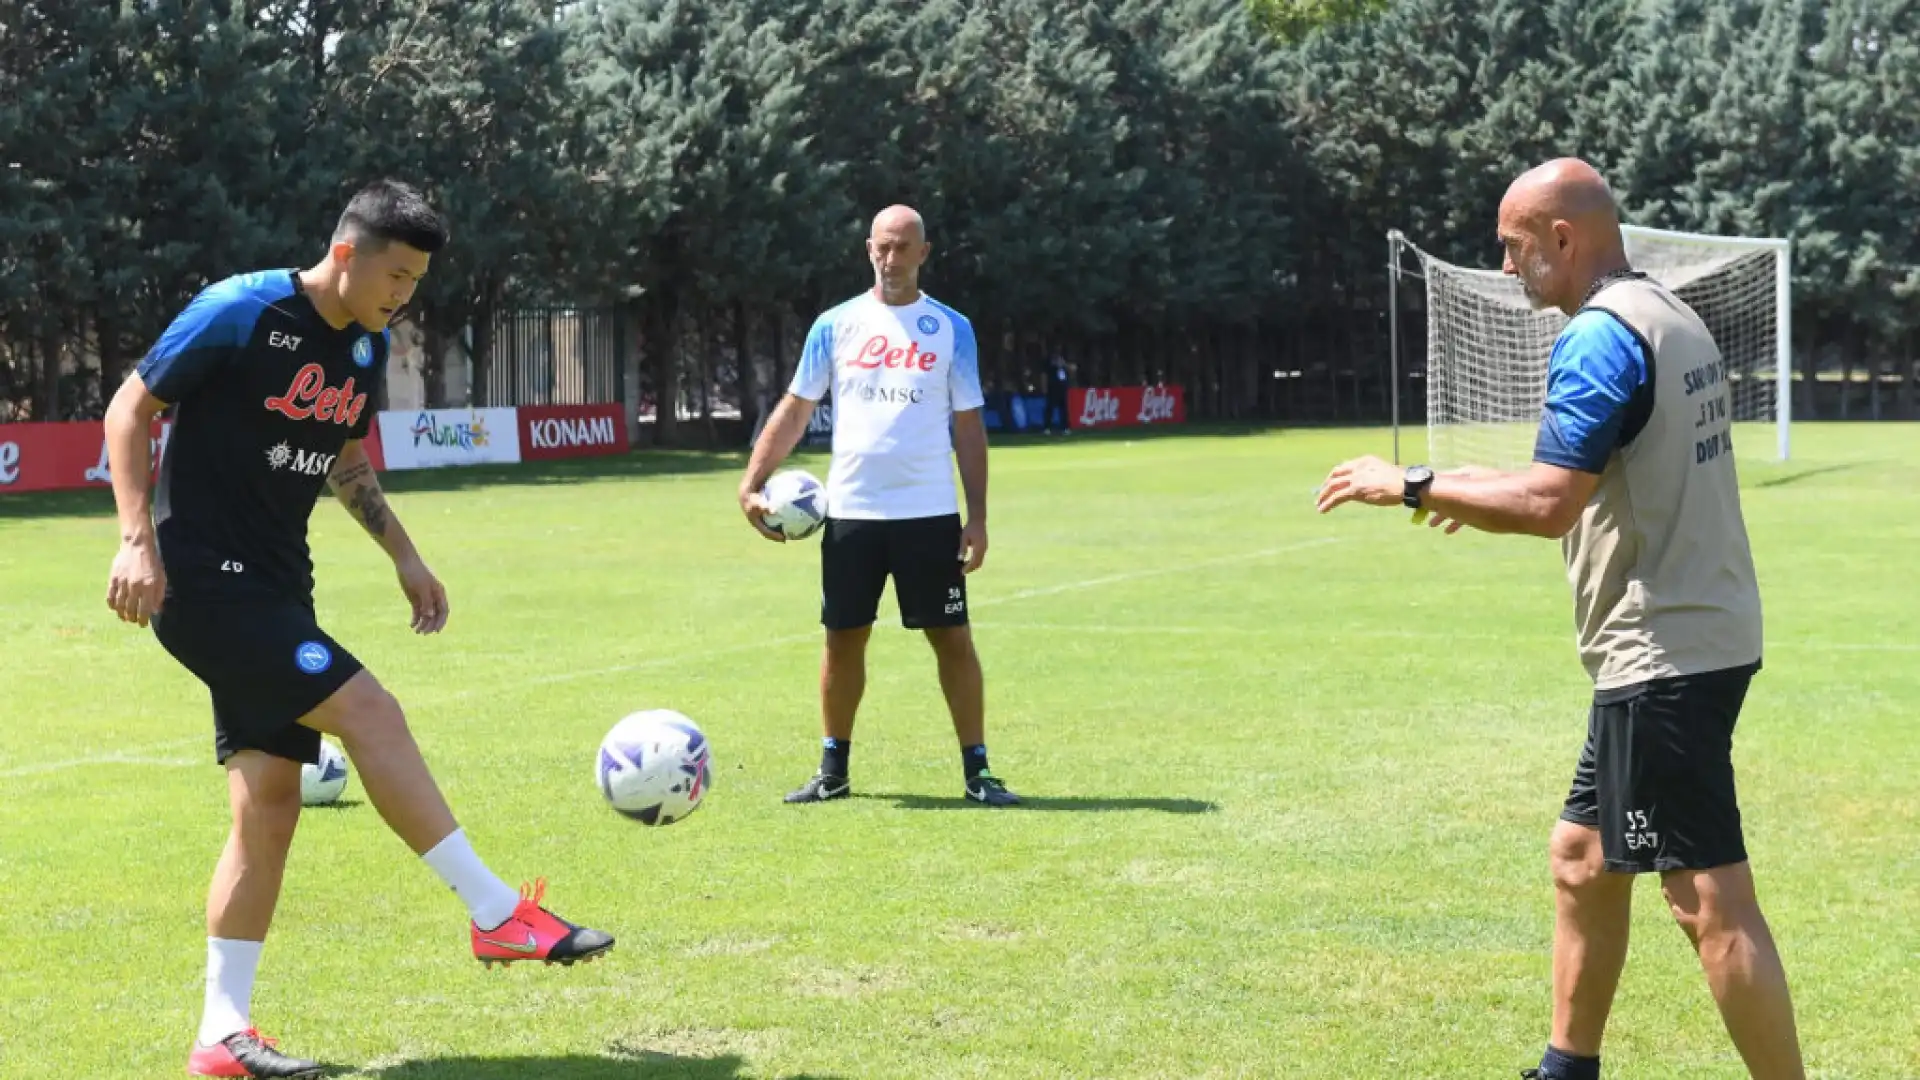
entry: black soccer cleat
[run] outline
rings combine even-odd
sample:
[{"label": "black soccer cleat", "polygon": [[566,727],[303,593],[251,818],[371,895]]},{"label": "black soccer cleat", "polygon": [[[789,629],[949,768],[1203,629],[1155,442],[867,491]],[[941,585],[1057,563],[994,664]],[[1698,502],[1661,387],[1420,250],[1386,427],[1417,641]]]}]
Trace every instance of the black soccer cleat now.
[{"label": "black soccer cleat", "polygon": [[1020,798],[1008,789],[1004,782],[985,770],[966,781],[966,796],[971,800],[990,806],[1011,806],[1020,804]]},{"label": "black soccer cleat", "polygon": [[785,803],[816,803],[849,797],[852,792],[848,778],[832,776],[824,773],[817,773],[802,787],[784,796]]},{"label": "black soccer cleat", "polygon": [[308,1080],[322,1076],[323,1068],[319,1063],[282,1054],[275,1047],[275,1040],[261,1036],[257,1030],[251,1028],[233,1034],[211,1046],[195,1045],[190,1055],[188,1074],[195,1077],[236,1077],[277,1078],[281,1080]]}]

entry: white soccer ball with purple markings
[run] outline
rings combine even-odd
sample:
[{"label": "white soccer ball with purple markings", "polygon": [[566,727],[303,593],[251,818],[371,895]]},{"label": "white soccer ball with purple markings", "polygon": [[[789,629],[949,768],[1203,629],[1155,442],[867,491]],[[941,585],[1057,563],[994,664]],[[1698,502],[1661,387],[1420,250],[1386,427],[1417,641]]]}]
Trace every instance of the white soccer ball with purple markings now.
[{"label": "white soccer ball with purple markings", "polygon": [[706,737],[691,719],[673,710],[657,709],[633,713],[617,722],[601,742],[596,764],[596,781],[608,803],[615,811],[649,826],[663,826],[685,818],[699,808],[710,786],[710,749]]},{"label": "white soccer ball with purple markings", "polygon": [[317,763],[302,763],[301,794],[303,806],[329,805],[338,800],[347,785],[349,774],[348,762],[342,751],[329,740],[322,738]]},{"label": "white soccer ball with purple markings", "polygon": [[804,470],[793,469],[778,473],[769,479],[761,492],[769,507],[765,520],[770,527],[790,540],[806,539],[821,529],[827,517],[826,490],[818,479]]}]

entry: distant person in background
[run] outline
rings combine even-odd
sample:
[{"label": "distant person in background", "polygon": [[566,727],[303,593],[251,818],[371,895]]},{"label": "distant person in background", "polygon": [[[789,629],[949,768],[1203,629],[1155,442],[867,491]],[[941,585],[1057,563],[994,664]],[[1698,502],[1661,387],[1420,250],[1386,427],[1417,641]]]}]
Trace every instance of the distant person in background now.
[{"label": "distant person in background", "polygon": [[1068,415],[1068,401],[1071,377],[1064,357],[1057,353],[1053,356],[1047,375],[1045,432],[1051,434],[1056,432],[1056,417],[1059,433],[1066,433],[1070,431]]}]

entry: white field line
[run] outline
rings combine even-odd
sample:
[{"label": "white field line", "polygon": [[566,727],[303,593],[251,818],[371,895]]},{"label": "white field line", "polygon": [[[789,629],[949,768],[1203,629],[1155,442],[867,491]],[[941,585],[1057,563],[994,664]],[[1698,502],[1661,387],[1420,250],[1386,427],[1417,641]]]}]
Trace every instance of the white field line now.
[{"label": "white field line", "polygon": [[[1341,542],[1341,537],[1325,537],[1252,551],[1096,577],[984,599],[973,604],[976,609],[1156,577],[1177,575],[1217,566],[1242,563]],[[656,657],[625,664],[543,675],[514,681],[513,687],[545,686],[663,667],[670,668],[706,662],[715,658],[821,640],[818,629],[806,633],[787,635],[755,642]],[[205,740],[195,737],[120,751],[0,770],[0,778],[34,775],[108,764],[134,764],[158,766],[188,766],[201,762],[149,756],[155,752],[179,748]],[[469,688],[442,695],[420,695],[410,699],[427,703],[442,703],[500,691],[499,687]]]},{"label": "white field line", "polygon": [[1277,555],[1345,542],[1345,538],[1330,536],[1233,555],[1196,560],[1177,564],[1115,574],[1053,586],[1025,590],[1002,597],[985,599],[975,604],[975,609],[1124,582],[1154,577],[1182,574],[1215,566],[1255,561]]},{"label": "white field line", "polygon": [[[1326,537],[1237,554],[1097,577],[980,600],[971,605],[976,609],[1158,576],[1176,575],[1214,566],[1246,562],[1343,541],[1337,537]],[[557,673],[516,681],[515,686],[551,685],[659,667],[677,667],[737,653],[755,652],[787,645],[820,641],[822,632],[816,629],[807,633],[788,635],[752,643],[729,646],[692,653],[669,655],[622,665]],[[496,692],[497,688],[480,689],[468,688],[443,697],[436,695],[424,699],[430,701],[461,699],[482,693]]]},{"label": "white field line", "polygon": [[[1330,633],[1294,627],[1166,626],[1151,624],[1124,625],[985,620],[974,623],[977,628],[1000,631],[1085,634],[1190,636],[1197,635],[1274,638],[1312,637],[1320,641],[1334,641],[1346,639],[1413,640],[1507,643],[1515,640],[1512,634],[1475,633],[1441,630],[1346,630]],[[1864,643],[1815,641],[1769,642],[1768,655],[1796,652],[1875,652],[1908,653],[1920,652],[1920,644],[1905,642]]]},{"label": "white field line", "polygon": [[0,770],[0,778],[14,778],[106,764],[131,764],[170,767],[182,767],[211,762],[211,756],[201,759],[190,760],[173,757],[154,756],[164,751],[177,750],[196,744],[211,744],[211,734],[205,736],[178,739],[99,754],[57,761],[23,765]]}]

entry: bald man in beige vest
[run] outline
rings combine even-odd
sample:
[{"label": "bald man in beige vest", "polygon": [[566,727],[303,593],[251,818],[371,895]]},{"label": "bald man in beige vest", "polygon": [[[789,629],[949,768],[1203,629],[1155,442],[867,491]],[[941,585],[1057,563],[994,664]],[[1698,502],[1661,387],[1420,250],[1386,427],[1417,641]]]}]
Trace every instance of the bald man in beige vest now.
[{"label": "bald man in beige vest", "polygon": [[1784,967],[1757,901],[1745,849],[1731,763],[1731,734],[1761,656],[1761,607],[1734,465],[1725,364],[1710,333],[1687,304],[1628,265],[1614,199],[1600,175],[1583,161],[1562,158],[1514,180],[1499,210],[1506,273],[1517,277],[1535,308],[1557,308],[1572,317],[1554,346],[1533,466],[1523,473],[1406,471],[1372,456],[1335,467],[1318,496],[1321,513],[1348,502],[1407,507],[1451,533],[1464,527],[1561,539],[1573,594],[1579,651],[1595,687],[1586,743],[1549,852],[1557,893],[1552,1033],[1541,1065],[1522,1074],[1540,1080],[1598,1080],[1602,1036],[1626,956],[1634,875],[1657,872],[1672,913],[1695,947],[1724,1022],[1751,1075],[1759,1080],[1805,1080]]}]

